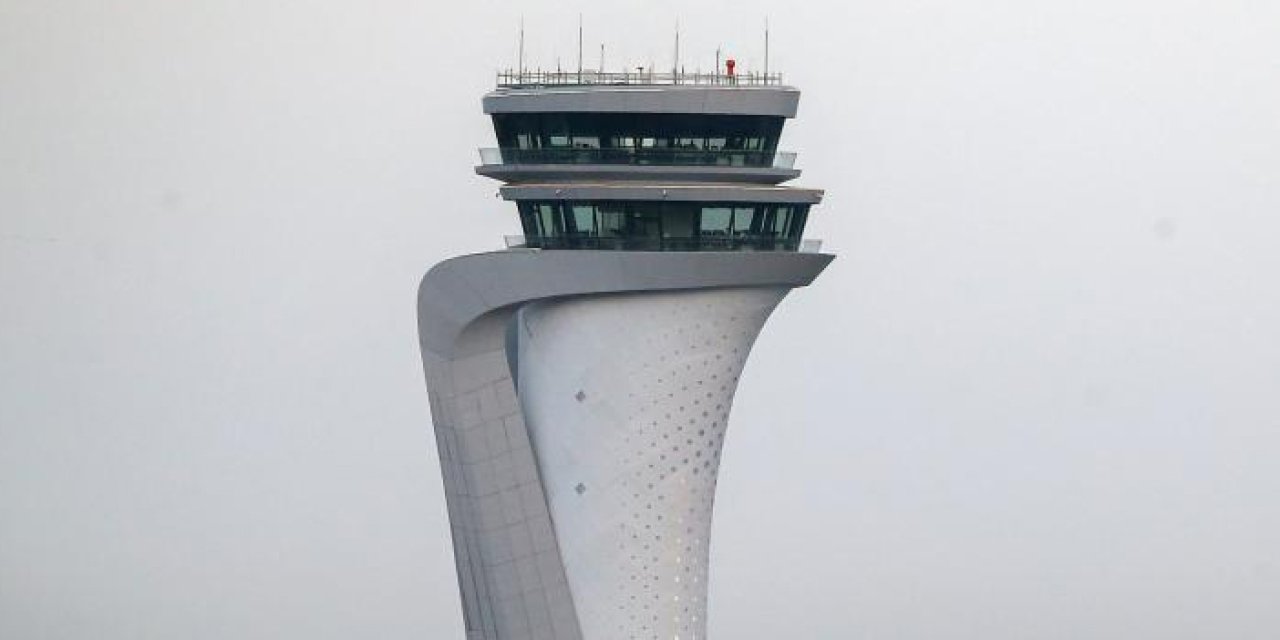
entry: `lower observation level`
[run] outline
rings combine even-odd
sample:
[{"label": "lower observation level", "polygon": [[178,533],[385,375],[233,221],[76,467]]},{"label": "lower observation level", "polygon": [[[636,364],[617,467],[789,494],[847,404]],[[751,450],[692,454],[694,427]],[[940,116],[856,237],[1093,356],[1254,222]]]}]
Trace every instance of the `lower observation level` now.
[{"label": "lower observation level", "polygon": [[811,205],[820,202],[822,191],[784,187],[716,184],[691,185],[687,184],[563,183],[504,186],[500,194],[517,203],[524,237],[509,239],[508,245],[547,249],[665,251],[779,251],[816,250],[816,243],[802,240]]},{"label": "lower observation level", "polygon": [[799,250],[810,205],[785,203],[716,203],[625,201],[520,201],[519,208],[524,237],[508,244],[543,249],[616,249],[681,251],[760,250]]}]

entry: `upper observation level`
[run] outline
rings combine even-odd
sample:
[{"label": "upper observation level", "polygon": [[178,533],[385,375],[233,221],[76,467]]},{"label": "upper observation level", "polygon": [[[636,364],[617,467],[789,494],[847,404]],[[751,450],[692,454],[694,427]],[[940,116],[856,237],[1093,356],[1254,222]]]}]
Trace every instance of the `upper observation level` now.
[{"label": "upper observation level", "polygon": [[797,114],[799,90],[782,84],[781,75],[717,73],[660,73],[638,69],[634,72],[604,73],[595,71],[505,72],[498,75],[498,87],[483,97],[483,111],[492,117],[499,147],[482,149],[478,174],[511,183],[542,182],[557,180],[631,180],[677,182],[730,182],[777,184],[797,177],[795,154],[777,150],[784,122]]}]

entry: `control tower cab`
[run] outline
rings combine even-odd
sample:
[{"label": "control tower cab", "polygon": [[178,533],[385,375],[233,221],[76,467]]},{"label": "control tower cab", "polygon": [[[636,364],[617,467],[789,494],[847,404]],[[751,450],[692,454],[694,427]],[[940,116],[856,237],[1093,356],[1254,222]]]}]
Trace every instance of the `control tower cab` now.
[{"label": "control tower cab", "polygon": [[821,201],[821,190],[777,186],[799,176],[794,153],[777,150],[784,123],[796,115],[800,91],[781,84],[780,77],[684,74],[592,74],[580,83],[578,73],[501,75],[498,88],[483,98],[483,110],[492,117],[498,147],[482,149],[478,174],[503,181],[502,197],[517,204],[524,235],[509,244],[542,249],[617,249],[683,251],[757,250],[794,251],[802,248],[802,237],[811,206]]}]

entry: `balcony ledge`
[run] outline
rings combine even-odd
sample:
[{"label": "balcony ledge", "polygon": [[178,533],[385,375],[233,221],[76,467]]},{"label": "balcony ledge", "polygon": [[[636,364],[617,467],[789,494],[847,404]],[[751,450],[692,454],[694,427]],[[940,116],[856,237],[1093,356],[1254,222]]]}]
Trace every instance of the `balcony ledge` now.
[{"label": "balcony ledge", "polygon": [[650,165],[589,164],[485,164],[474,167],[477,174],[512,184],[561,180],[660,181],[683,183],[701,183],[705,182],[765,184],[776,185],[796,178],[802,173],[796,169],[772,167]]}]

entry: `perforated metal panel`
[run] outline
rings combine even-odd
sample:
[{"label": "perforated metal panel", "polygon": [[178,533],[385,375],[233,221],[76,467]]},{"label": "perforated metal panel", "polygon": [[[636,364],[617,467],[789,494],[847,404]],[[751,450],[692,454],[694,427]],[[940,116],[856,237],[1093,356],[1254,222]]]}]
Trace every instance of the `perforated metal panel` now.
[{"label": "perforated metal panel", "polygon": [[706,626],[708,548],[718,467],[734,392],[749,351],[766,319],[788,290],[783,286],[596,296],[537,302],[523,307],[518,315],[519,397],[542,478],[574,603],[584,638],[704,638]]}]

